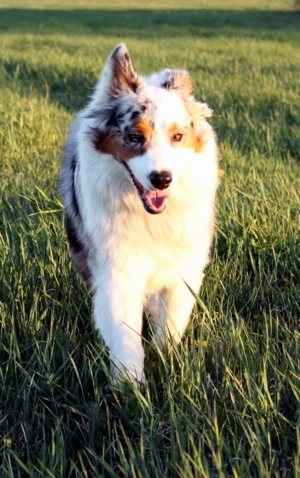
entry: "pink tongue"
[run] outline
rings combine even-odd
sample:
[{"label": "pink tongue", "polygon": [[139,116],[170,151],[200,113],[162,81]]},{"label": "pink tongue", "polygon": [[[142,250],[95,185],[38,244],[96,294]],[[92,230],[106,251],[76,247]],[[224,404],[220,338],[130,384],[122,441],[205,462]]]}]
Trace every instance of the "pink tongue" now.
[{"label": "pink tongue", "polygon": [[145,191],[143,196],[151,205],[154,209],[159,210],[163,209],[168,196],[167,196],[165,192],[157,190],[147,190],[149,191]]}]

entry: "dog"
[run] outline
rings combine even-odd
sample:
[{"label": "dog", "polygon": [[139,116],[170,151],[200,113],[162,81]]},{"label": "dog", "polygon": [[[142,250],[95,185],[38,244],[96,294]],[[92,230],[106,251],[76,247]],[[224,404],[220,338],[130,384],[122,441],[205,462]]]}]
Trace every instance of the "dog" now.
[{"label": "dog", "polygon": [[135,385],[144,382],[144,350],[142,336],[143,312],[147,311],[153,319],[154,343],[161,347],[169,336],[176,342],[180,341],[188,325],[195,299],[191,290],[198,294],[209,257],[215,219],[215,197],[218,184],[218,173],[216,136],[212,127],[206,120],[212,113],[208,105],[195,100],[189,75],[185,70],[166,69],[144,78],[135,71],[127,47],[121,43],[114,50],[108,59],[88,104],[73,121],[64,147],[60,188],[64,204],[66,231],[72,258],[78,273],[93,295],[93,316],[95,325],[109,350],[113,375],[117,383],[121,383],[126,375]]}]

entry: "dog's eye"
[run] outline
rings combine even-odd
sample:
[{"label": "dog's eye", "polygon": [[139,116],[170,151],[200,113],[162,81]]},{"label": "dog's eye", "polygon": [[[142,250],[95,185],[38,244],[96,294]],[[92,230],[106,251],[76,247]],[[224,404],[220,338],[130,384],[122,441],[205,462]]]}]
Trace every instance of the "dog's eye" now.
[{"label": "dog's eye", "polygon": [[173,142],[180,142],[182,140],[183,136],[183,134],[181,133],[176,133],[172,135],[171,140]]},{"label": "dog's eye", "polygon": [[138,144],[142,144],[144,140],[144,138],[142,134],[134,133],[130,134],[130,132],[127,136],[128,141],[131,143]]}]

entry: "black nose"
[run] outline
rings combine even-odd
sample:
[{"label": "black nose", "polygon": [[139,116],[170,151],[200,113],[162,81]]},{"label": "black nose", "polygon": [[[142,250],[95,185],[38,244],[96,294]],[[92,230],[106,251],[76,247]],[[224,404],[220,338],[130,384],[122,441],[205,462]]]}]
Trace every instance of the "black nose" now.
[{"label": "black nose", "polygon": [[158,171],[154,171],[150,173],[149,178],[152,185],[157,189],[162,190],[168,188],[172,180],[172,176],[171,172],[167,171],[163,171],[159,172]]}]

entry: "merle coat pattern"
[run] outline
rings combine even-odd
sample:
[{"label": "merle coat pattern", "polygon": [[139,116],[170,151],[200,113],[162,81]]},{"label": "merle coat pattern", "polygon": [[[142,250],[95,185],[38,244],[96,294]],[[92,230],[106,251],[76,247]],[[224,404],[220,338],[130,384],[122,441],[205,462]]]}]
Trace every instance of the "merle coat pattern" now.
[{"label": "merle coat pattern", "polygon": [[107,61],[93,95],[86,108],[78,114],[71,126],[63,155],[61,190],[64,202],[67,234],[73,260],[79,274],[93,295],[93,315],[95,324],[109,349],[112,361],[112,372],[117,380],[121,380],[124,371],[133,382],[144,382],[144,352],[141,335],[143,309],[151,313],[155,331],[154,343],[161,346],[169,335],[178,342],[186,330],[194,302],[190,288],[198,293],[209,257],[214,221],[214,202],[217,185],[217,152],[215,135],[206,118],[212,114],[207,104],[197,102],[192,94],[192,85],[187,71],[166,69],[143,78],[135,72],[126,45],[120,44]]}]

